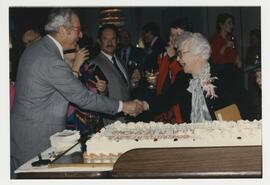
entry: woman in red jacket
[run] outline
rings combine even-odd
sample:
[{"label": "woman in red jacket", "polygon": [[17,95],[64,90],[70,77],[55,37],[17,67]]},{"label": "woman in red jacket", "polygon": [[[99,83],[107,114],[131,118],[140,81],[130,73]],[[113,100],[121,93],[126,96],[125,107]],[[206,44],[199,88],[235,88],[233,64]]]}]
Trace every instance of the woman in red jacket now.
[{"label": "woman in red jacket", "polygon": [[[185,18],[181,18],[176,20],[171,23],[169,27],[170,29],[169,40],[166,47],[164,52],[160,54],[158,58],[159,72],[157,78],[157,95],[160,95],[168,90],[169,87],[175,83],[176,77],[179,72],[182,71],[182,67],[179,64],[176,59],[176,51],[174,47],[173,48],[173,44],[178,36],[185,31],[191,31],[192,29],[192,25]],[[184,121],[183,116],[183,112],[180,105],[176,104],[177,105],[172,106],[170,110],[162,113],[154,119],[157,121],[176,123],[183,123]]]},{"label": "woman in red jacket", "polygon": [[217,33],[216,34],[210,41],[212,52],[212,60],[214,64],[236,64],[239,68],[241,64],[239,55],[238,54],[236,48],[236,42],[235,38],[232,34],[234,26],[234,18],[232,15],[225,13],[218,15],[216,23],[216,29]]}]

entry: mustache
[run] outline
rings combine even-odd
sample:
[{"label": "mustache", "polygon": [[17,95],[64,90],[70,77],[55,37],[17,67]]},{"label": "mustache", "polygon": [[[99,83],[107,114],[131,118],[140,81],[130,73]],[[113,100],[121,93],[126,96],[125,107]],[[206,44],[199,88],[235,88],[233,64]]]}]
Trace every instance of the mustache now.
[{"label": "mustache", "polygon": [[111,48],[115,46],[112,45],[107,45],[105,46],[109,48],[110,47]]}]

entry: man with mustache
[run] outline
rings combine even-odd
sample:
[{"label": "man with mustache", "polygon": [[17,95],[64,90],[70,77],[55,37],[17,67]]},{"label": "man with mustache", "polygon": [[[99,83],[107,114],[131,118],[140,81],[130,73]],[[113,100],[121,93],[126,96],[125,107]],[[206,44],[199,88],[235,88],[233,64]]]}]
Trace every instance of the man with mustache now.
[{"label": "man with mustache", "polygon": [[[130,99],[130,91],[131,83],[128,76],[127,72],[124,66],[120,60],[116,55],[116,51],[118,38],[118,31],[116,26],[111,24],[105,24],[99,28],[97,35],[97,41],[100,47],[100,52],[90,63],[98,66],[104,75],[108,83],[107,85],[109,98],[118,99],[125,101]],[[104,125],[111,123],[116,120],[119,120],[125,122],[125,117],[124,119],[123,114],[120,113],[115,115],[104,115]]]}]

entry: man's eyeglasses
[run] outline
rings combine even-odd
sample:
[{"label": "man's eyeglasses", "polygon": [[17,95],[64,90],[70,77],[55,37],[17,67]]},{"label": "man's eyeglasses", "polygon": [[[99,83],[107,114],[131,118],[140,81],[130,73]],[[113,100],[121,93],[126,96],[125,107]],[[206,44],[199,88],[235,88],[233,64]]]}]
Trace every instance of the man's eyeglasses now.
[{"label": "man's eyeglasses", "polygon": [[81,32],[82,31],[80,26],[71,26],[71,28],[75,31],[77,31],[75,32],[79,35]]}]

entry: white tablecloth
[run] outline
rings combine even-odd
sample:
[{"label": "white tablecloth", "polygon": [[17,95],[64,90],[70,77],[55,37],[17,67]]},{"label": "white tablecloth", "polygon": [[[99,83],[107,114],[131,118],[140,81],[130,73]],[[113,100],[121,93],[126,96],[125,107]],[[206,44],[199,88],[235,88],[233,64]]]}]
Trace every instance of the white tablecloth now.
[{"label": "white tablecloth", "polygon": [[[91,166],[83,167],[60,167],[48,168],[48,165],[44,165],[39,167],[34,167],[30,164],[33,162],[38,160],[38,157],[35,157],[27,162],[21,166],[16,170],[15,169],[15,173],[20,173],[39,172],[65,172],[84,171],[96,172],[101,171],[112,171],[112,167],[89,167]],[[52,153],[52,148],[48,148],[48,149],[41,153],[42,159],[49,159],[49,154]],[[77,145],[64,155],[67,155],[71,154],[74,152],[80,151],[80,145]]]}]

